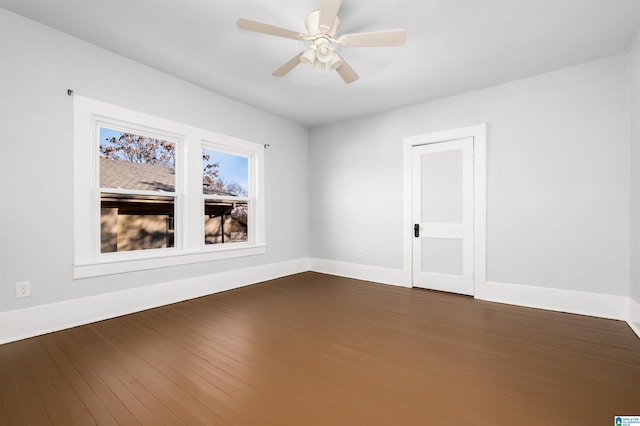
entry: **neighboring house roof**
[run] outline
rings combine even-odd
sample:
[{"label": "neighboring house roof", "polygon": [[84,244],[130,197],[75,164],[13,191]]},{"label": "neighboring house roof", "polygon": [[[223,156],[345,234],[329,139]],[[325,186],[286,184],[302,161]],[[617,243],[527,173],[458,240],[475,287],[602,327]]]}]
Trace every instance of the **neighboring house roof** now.
[{"label": "neighboring house roof", "polygon": [[100,186],[104,188],[118,188],[134,190],[160,191],[175,192],[175,169],[168,167],[155,165],[136,163],[105,158],[100,157]]},{"label": "neighboring house roof", "polygon": [[[175,192],[175,169],[171,167],[130,162],[100,157],[100,186],[103,188],[117,188],[133,190],[158,191]],[[216,191],[209,188],[203,188],[204,193],[208,195],[233,195],[223,191]]]}]

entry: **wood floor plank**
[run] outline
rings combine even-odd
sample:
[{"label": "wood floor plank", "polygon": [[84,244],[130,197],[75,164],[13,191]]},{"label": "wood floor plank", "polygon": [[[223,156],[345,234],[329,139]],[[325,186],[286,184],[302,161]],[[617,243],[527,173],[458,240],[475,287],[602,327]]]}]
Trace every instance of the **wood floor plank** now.
[{"label": "wood floor plank", "polygon": [[514,424],[610,424],[614,415],[640,415],[640,341],[624,322],[504,305],[433,291],[393,287],[309,272],[5,345],[0,346],[0,424],[218,424],[222,425],[289,424],[319,425]]},{"label": "wood floor plank", "polygon": [[[255,409],[256,405],[260,405],[267,414],[278,409],[273,403],[264,404],[260,394],[260,386],[255,386],[256,382],[265,382],[265,380],[255,380],[261,373],[247,366],[242,351],[245,346],[231,330],[230,323],[226,320],[223,327],[217,329],[220,325],[198,316],[193,306],[189,310],[188,315],[181,320],[181,316],[177,309],[171,311],[171,320],[165,322],[161,333],[171,339],[174,348],[178,347],[181,349],[172,351],[172,356],[183,358],[193,366],[193,380],[198,382],[207,389],[206,393],[214,393],[221,403],[227,404],[230,409],[242,417],[247,413]],[[200,324],[207,324],[207,340],[200,333],[191,333],[190,330],[193,326],[194,319]],[[282,412],[279,417],[286,417],[288,413]],[[244,380],[247,371],[250,376],[248,380]],[[157,310],[156,315],[168,310]],[[163,344],[158,347],[163,349],[167,346]],[[251,405],[246,404],[248,400],[253,401]],[[136,321],[137,326],[142,325]],[[157,334],[154,339],[158,339]]]},{"label": "wood floor plank", "polygon": [[140,423],[121,399],[104,381],[101,375],[105,370],[105,366],[112,362],[108,355],[108,346],[91,330],[90,325],[73,329],[57,334],[61,340],[60,345],[66,347],[65,355],[74,366],[82,377],[84,381],[91,390],[100,400],[108,410],[110,416],[115,420],[116,424],[128,424],[135,425]]},{"label": "wood floor plank", "polygon": [[86,382],[78,370],[76,364],[72,363],[64,353],[70,349],[63,345],[57,335],[52,334],[39,337],[42,342],[47,352],[51,357],[59,373],[68,381],[69,385],[78,396],[82,402],[88,413],[93,419],[96,424],[103,425],[117,425],[116,421],[111,415],[101,399],[97,396]]},{"label": "wood floor plank", "polygon": [[170,372],[164,371],[155,365],[155,360],[141,355],[136,348],[143,347],[150,358],[151,356],[148,342],[131,338],[126,334],[126,330],[122,325],[122,318],[110,325],[109,339],[110,347],[106,348],[113,362],[117,363],[144,386],[147,390],[151,391],[164,402],[167,409],[187,424],[201,424],[215,420],[219,420],[218,414],[206,406],[200,401],[191,397],[189,393],[192,389],[185,390],[181,385],[185,385],[179,378],[174,376]]},{"label": "wood floor plank", "polygon": [[[134,345],[131,350],[142,360],[151,365],[171,382],[174,390],[179,389],[184,400],[189,402],[183,405],[187,407],[199,404],[207,409],[202,411],[200,421],[207,420],[230,423],[237,418],[224,404],[220,404],[218,400],[209,396],[216,389],[213,384],[208,382],[200,376],[197,365],[184,357],[182,348],[172,345],[172,350],[167,353],[166,348],[159,348],[155,342],[156,338],[151,338],[143,331],[136,329],[135,325],[123,321],[118,329],[104,330],[105,338],[115,342],[121,341],[125,342],[145,337],[146,343],[143,348]],[[181,367],[186,364],[190,367],[186,369]]]},{"label": "wood floor plank", "polygon": [[[29,351],[30,340],[28,339],[4,346],[7,363],[0,366],[9,376],[10,380],[1,384],[4,392],[15,392],[20,405],[21,412],[23,419],[17,424],[26,424],[47,425],[52,423],[45,406],[27,367],[24,362],[24,358]],[[13,387],[8,390],[3,389],[7,385]]]},{"label": "wood floor plank", "polygon": [[0,381],[2,392],[0,392],[0,424],[4,424],[8,425],[19,424],[26,418],[26,414],[18,396],[18,390],[14,383],[10,373],[9,368],[3,368],[3,366],[7,367],[13,363],[14,358],[6,353],[5,348],[9,349],[5,344],[0,347]]},{"label": "wood floor plank", "polygon": [[50,400],[45,405],[54,424],[76,424],[89,425],[96,424],[95,420],[77,394],[70,386],[67,378],[62,374],[44,346],[44,339],[30,339],[30,351],[26,358],[32,378],[39,385],[42,399]]}]

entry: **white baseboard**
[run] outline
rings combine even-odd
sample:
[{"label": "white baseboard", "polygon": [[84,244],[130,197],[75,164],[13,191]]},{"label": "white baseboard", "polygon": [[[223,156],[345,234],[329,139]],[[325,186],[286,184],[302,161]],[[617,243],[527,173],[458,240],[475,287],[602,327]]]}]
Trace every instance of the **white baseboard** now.
[{"label": "white baseboard", "polygon": [[283,262],[224,272],[177,281],[142,287],[34,307],[0,313],[0,344],[35,336],[157,307],[261,282],[309,270],[309,258],[303,258]]},{"label": "white baseboard", "polygon": [[484,300],[515,305],[584,315],[619,320],[627,320],[627,297],[621,296],[534,286],[503,283],[487,281],[486,286],[486,296]]},{"label": "white baseboard", "polygon": [[[411,287],[403,275],[403,270],[313,258],[302,258],[283,262],[224,272],[177,281],[132,289],[0,313],[0,344],[31,337],[182,301],[311,270],[317,272],[368,281],[405,287]],[[629,297],[487,281],[484,300],[522,306],[626,321],[640,339],[640,305]]]},{"label": "white baseboard", "polygon": [[628,299],[627,314],[627,322],[631,328],[636,334],[640,339],[640,304],[634,300],[629,297]]},{"label": "white baseboard", "polygon": [[398,286],[407,287],[411,287],[411,283],[405,283],[402,269],[396,269],[379,267],[375,266],[351,263],[322,259],[314,258],[310,258],[310,270],[316,272],[373,282]]}]

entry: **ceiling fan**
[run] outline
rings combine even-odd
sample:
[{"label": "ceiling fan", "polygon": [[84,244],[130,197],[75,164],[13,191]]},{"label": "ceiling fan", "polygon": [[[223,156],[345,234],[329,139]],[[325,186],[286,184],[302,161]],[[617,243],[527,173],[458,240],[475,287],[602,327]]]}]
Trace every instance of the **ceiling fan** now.
[{"label": "ceiling fan", "polygon": [[283,77],[301,63],[317,70],[335,69],[345,83],[349,84],[358,79],[358,75],[348,63],[338,53],[334,47],[335,45],[347,47],[368,47],[399,46],[404,44],[406,40],[406,30],[402,29],[341,35],[336,39],[340,21],[337,15],[341,4],[341,0],[320,0],[319,9],[308,14],[305,21],[308,34],[307,35],[294,31],[256,21],[240,18],[237,22],[238,28],[245,30],[281,37],[310,42],[309,46],[286,63],[272,73],[275,77]]}]

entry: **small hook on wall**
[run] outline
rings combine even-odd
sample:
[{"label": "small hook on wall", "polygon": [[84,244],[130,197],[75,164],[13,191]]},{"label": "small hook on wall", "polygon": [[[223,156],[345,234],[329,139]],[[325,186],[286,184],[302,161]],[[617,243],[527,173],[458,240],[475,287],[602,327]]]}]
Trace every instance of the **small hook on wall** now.
[{"label": "small hook on wall", "polygon": [[73,90],[72,89],[68,89],[67,91],[67,95],[70,96],[74,95],[73,94]]}]

